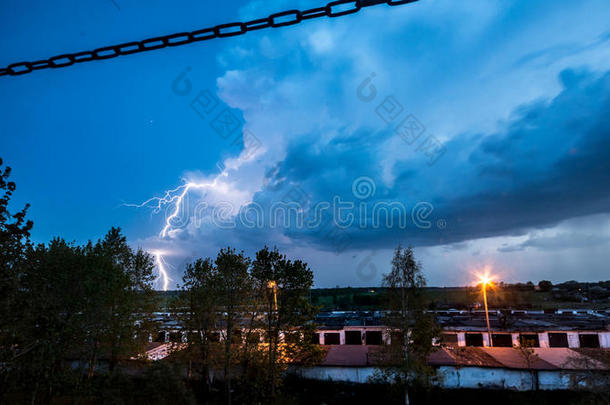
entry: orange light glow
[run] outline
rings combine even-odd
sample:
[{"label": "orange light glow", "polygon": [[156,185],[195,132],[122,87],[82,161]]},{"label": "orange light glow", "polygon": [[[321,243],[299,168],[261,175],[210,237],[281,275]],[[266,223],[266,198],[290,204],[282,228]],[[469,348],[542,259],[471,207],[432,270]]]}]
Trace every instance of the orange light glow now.
[{"label": "orange light glow", "polygon": [[493,287],[493,280],[496,276],[490,275],[489,267],[485,267],[485,272],[483,273],[476,274],[482,287],[482,292],[484,304],[487,328],[489,342],[489,346],[493,346],[493,342],[490,325],[488,307],[486,289],[487,291],[487,286]]},{"label": "orange light glow", "polygon": [[474,273],[477,278],[477,285],[481,284],[484,288],[488,286],[492,286],[493,288],[493,283],[496,277],[495,275],[490,274],[490,270],[487,266],[484,271],[484,273]]},{"label": "orange light glow", "polygon": [[488,276],[489,275],[484,275],[479,278],[480,283],[481,283],[484,285],[489,285],[493,283],[492,277]]}]

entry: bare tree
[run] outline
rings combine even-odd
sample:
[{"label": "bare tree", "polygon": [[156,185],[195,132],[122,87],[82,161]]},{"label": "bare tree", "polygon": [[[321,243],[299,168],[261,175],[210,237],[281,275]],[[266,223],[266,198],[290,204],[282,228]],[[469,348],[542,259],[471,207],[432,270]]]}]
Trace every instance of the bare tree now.
[{"label": "bare tree", "polygon": [[388,332],[393,337],[386,355],[387,366],[379,370],[377,378],[393,383],[402,388],[405,405],[409,404],[409,391],[414,385],[424,386],[428,384],[431,376],[434,375],[434,369],[428,366],[428,358],[433,349],[433,340],[439,337],[440,329],[437,325],[433,316],[427,313],[424,309],[423,289],[427,283],[422,273],[420,264],[416,260],[411,247],[404,249],[399,245],[395,250],[390,273],[384,275],[383,284],[387,289],[390,312],[385,320],[389,328]]},{"label": "bare tree", "polygon": [[531,388],[537,390],[539,389],[538,379],[538,375],[534,369],[534,365],[539,357],[534,351],[532,341],[529,339],[523,339],[519,346],[516,347],[524,361],[526,365],[527,369],[530,373],[531,381]]}]

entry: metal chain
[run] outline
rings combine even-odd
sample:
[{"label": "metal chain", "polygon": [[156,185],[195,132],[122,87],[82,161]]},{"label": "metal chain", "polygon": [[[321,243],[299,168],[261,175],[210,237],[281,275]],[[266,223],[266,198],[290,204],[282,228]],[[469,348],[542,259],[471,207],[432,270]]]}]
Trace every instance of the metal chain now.
[{"label": "metal chain", "polygon": [[41,60],[33,62],[20,62],[11,64],[4,68],[0,68],[0,76],[10,75],[14,76],[26,74],[35,70],[66,67],[78,63],[114,58],[121,55],[126,55],[187,44],[200,41],[241,35],[247,32],[271,27],[276,28],[297,24],[303,21],[325,16],[330,17],[338,17],[358,12],[362,8],[384,3],[393,6],[415,2],[419,0],[339,0],[330,2],[325,6],[301,11],[296,9],[272,14],[265,18],[244,22],[234,22],[190,32],[184,32],[99,48],[92,51],[87,51],[58,55],[45,60]]}]

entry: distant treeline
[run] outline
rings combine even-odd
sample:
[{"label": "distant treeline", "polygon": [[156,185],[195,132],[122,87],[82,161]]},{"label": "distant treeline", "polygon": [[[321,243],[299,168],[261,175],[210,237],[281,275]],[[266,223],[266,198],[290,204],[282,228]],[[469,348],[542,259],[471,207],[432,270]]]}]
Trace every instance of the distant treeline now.
[{"label": "distant treeline", "polygon": [[[610,307],[610,281],[588,282],[569,281],[555,284],[543,279],[537,285],[532,282],[520,283],[510,283],[498,282],[490,292],[490,305],[509,308],[532,309],[556,309],[568,304],[576,304],[576,306],[592,306],[602,308]],[[386,288],[377,286],[365,287],[312,288],[309,294],[311,304],[323,311],[342,310],[360,310],[367,311],[382,310],[387,308]],[[423,287],[424,299],[429,309],[463,309],[476,308],[482,299],[480,287],[471,286],[466,287]],[[180,296],[180,291],[157,291],[159,301],[162,307]]]}]

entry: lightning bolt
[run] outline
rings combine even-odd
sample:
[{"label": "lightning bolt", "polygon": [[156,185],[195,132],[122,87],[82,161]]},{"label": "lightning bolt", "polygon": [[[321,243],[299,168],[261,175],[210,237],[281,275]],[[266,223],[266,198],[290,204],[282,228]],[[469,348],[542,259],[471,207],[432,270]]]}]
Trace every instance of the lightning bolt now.
[{"label": "lightning bolt", "polygon": [[[242,152],[239,158],[226,161],[222,164],[221,172],[211,181],[203,182],[199,182],[183,179],[183,184],[173,189],[165,191],[161,197],[153,197],[139,204],[123,204],[123,206],[142,208],[152,208],[152,214],[158,214],[164,207],[173,206],[170,214],[166,216],[165,223],[158,235],[161,240],[172,236],[172,221],[179,216],[185,198],[192,189],[208,189],[223,188],[219,181],[224,177],[228,177],[228,170],[237,170],[244,163],[254,159],[259,154],[264,153],[264,149],[258,145],[255,150],[256,154],[246,149]],[[149,252],[154,255],[159,276],[156,280],[163,279],[163,290],[167,291],[168,285],[170,280],[166,268],[169,265],[164,261],[163,256],[166,252],[155,251]]]},{"label": "lightning bolt", "polygon": [[[159,238],[165,239],[169,233],[171,237],[172,220],[178,217],[185,197],[192,189],[213,189],[217,187],[221,178],[228,176],[226,168],[210,182],[203,182],[185,181],[185,183],[173,189],[165,191],[161,197],[153,197],[140,204],[123,204],[126,206],[139,208],[150,207],[154,214],[158,213],[165,207],[172,204],[174,208],[166,218],[165,223],[159,234]],[[164,252],[158,251],[149,252],[154,255],[157,269],[159,274],[157,281],[162,278],[163,282],[163,291],[167,291],[170,279],[166,268],[168,266],[163,257]]]},{"label": "lightning bolt", "polygon": [[157,267],[159,275],[156,281],[162,278],[163,282],[163,291],[167,291],[169,282],[171,280],[168,275],[166,268],[167,264],[163,258],[162,253],[159,251],[150,252],[155,256],[155,260]]},{"label": "lightning bolt", "polygon": [[223,171],[220,175],[216,176],[212,182],[208,183],[202,183],[188,182],[182,186],[182,192],[175,196],[171,196],[169,203],[175,200],[175,206],[174,210],[166,219],[165,225],[160,232],[159,236],[162,238],[166,237],[169,229],[171,228],[171,221],[176,218],[179,214],[182,203],[184,198],[188,192],[192,189],[214,189],[218,184],[218,180],[222,177],[227,176],[227,173]]},{"label": "lightning bolt", "polygon": [[220,178],[228,176],[227,172],[223,171],[210,182],[199,182],[187,181],[182,185],[170,190],[168,190],[160,197],[153,197],[140,204],[124,204],[125,206],[136,207],[136,208],[151,207],[154,214],[158,213],[166,206],[173,204],[174,208],[170,215],[166,216],[165,224],[159,234],[159,238],[166,238],[172,227],[171,222],[178,217],[185,196],[193,189],[213,189],[217,187]]}]

